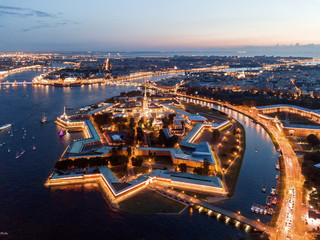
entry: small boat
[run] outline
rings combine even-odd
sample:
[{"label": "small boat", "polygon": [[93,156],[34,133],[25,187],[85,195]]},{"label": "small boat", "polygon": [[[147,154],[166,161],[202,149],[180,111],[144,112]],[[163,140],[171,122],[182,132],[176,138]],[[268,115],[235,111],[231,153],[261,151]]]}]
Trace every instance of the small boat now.
[{"label": "small boat", "polygon": [[41,123],[46,123],[47,122],[47,118],[44,113],[43,116],[41,120]]},{"label": "small boat", "polygon": [[19,154],[22,156],[26,151],[25,150],[21,150],[23,151]]},{"label": "small boat", "polygon": [[21,156],[17,150],[16,155],[15,159],[16,158],[17,159]]},{"label": "small boat", "polygon": [[260,208],[257,206],[256,205],[255,212],[257,215],[260,211]]},{"label": "small boat", "polygon": [[251,212],[255,212],[256,205],[254,205],[256,204],[252,205],[251,210]]},{"label": "small boat", "polygon": [[266,187],[264,185],[262,188],[262,192],[265,193],[266,191]]},{"label": "small boat", "polygon": [[269,215],[273,215],[274,211],[274,209],[273,208],[269,208],[268,211],[267,215],[268,214]]},{"label": "small boat", "polygon": [[256,154],[258,151],[258,149],[256,147],[255,150]]},{"label": "small boat", "polygon": [[273,197],[272,203],[274,206],[277,202],[277,197]]},{"label": "small boat", "polygon": [[270,208],[266,207],[265,207],[264,211],[264,215],[266,215],[268,213],[268,209]]},{"label": "small boat", "polygon": [[278,164],[277,162],[275,166],[276,170],[279,170],[280,168],[279,162]]},{"label": "small boat", "polygon": [[11,124],[6,124],[0,127],[0,131],[6,130],[7,129],[11,127],[13,125]]},{"label": "small boat", "polygon": [[272,204],[273,197],[269,196],[268,196],[266,200],[266,204],[269,208]]},{"label": "small boat", "polygon": [[32,150],[35,151],[36,149],[35,145],[34,147],[33,145]]},{"label": "small boat", "polygon": [[66,134],[66,130],[65,132],[61,127],[60,133],[59,131],[59,134],[61,137],[65,135]]},{"label": "small boat", "polygon": [[261,209],[260,207],[260,212],[258,212],[262,215],[264,212],[264,207],[262,207]]},{"label": "small boat", "polygon": [[11,132],[10,137],[13,137],[13,133],[12,134]]},{"label": "small boat", "polygon": [[10,152],[11,151],[8,147],[8,152]]},{"label": "small boat", "polygon": [[273,187],[272,186],[270,193],[272,196],[276,195],[276,189]]},{"label": "small boat", "polygon": [[279,179],[279,177],[280,176],[276,175],[276,179]]}]

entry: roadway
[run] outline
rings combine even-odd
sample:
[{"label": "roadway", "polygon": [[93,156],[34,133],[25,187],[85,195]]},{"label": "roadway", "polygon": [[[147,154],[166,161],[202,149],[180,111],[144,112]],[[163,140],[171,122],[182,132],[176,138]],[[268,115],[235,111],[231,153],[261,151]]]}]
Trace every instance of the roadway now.
[{"label": "roadway", "polygon": [[[227,103],[222,103],[208,98],[204,98],[180,94],[176,94],[179,96],[221,105],[234,110],[246,115],[250,117],[270,131],[278,144],[283,156],[286,176],[285,180],[286,186],[284,190],[284,195],[280,212],[276,225],[276,234],[271,236],[271,239],[286,239],[288,235],[292,239],[312,239],[305,233],[307,232],[306,225],[302,216],[305,215],[306,211],[302,204],[303,185],[304,179],[301,172],[301,168],[295,153],[283,132],[269,121],[262,118],[248,108],[235,106]],[[292,228],[289,230],[285,227],[286,225],[288,211],[287,210],[287,206],[290,196],[289,189],[294,187],[296,190],[296,195],[293,201],[294,207],[292,211],[293,218],[292,223]]]}]

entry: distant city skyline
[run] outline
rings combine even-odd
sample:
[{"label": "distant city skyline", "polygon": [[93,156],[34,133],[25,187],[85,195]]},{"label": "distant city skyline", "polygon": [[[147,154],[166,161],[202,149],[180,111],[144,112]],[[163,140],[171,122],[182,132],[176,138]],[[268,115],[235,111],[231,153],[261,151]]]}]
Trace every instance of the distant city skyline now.
[{"label": "distant city skyline", "polygon": [[320,44],[320,16],[317,11],[320,7],[320,2],[313,0],[303,2],[298,0],[268,1],[255,1],[245,0],[240,2],[235,0],[219,1],[204,0],[195,2],[178,0],[174,1],[150,1],[144,0],[132,1],[126,0],[120,1],[106,1],[98,0],[91,2],[82,0],[54,1],[44,1],[36,0],[26,1],[18,0],[14,1],[4,0],[0,2],[0,51],[78,51],[82,50],[103,51],[179,51],[219,48],[241,48],[247,46],[256,46],[297,45]]}]

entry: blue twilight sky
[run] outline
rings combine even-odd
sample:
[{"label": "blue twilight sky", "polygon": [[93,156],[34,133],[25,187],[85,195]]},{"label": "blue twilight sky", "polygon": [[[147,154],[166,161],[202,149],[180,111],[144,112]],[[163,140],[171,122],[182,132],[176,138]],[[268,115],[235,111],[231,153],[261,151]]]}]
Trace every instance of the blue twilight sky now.
[{"label": "blue twilight sky", "polygon": [[179,50],[202,49],[216,47],[266,46],[281,44],[320,44],[320,0],[225,0],[221,1],[209,0],[84,0],[0,0],[0,51],[67,50],[108,50],[123,51],[146,50]]}]

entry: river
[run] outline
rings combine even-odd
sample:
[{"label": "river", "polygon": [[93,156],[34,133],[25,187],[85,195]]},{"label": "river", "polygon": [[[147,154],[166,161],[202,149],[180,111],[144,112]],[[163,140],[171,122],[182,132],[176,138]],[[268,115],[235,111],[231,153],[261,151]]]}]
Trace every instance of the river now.
[{"label": "river", "polygon": [[[248,236],[243,231],[195,211],[192,215],[187,211],[180,215],[135,215],[111,209],[97,185],[89,184],[78,187],[68,187],[57,189],[47,189],[43,185],[52,170],[55,163],[71,140],[82,137],[82,133],[73,133],[60,139],[57,133],[59,129],[53,122],[58,115],[62,114],[64,106],[76,109],[105,99],[117,95],[121,92],[136,89],[128,86],[92,85],[70,88],[57,88],[49,86],[29,86],[3,87],[0,90],[0,125],[13,122],[12,137],[6,132],[0,133],[0,143],[5,143],[0,149],[0,231],[8,231],[10,239],[160,239],[213,239],[222,240],[228,238],[238,239],[242,236]],[[266,195],[260,192],[263,184],[269,188],[275,184],[275,174],[274,165],[278,156],[269,137],[264,130],[242,115],[230,111],[230,114],[244,125],[247,138],[247,146],[236,192],[232,199],[219,204],[225,208],[236,211],[240,210],[245,216],[256,218],[250,211],[252,203],[264,203]],[[30,81],[41,72],[29,71],[8,76],[4,81]],[[41,125],[40,120],[44,112],[47,117],[49,123]],[[25,154],[19,159],[15,159],[16,151],[26,150]],[[268,221],[271,217],[262,217],[262,221]],[[37,151],[32,151],[32,145],[37,147]]]}]

